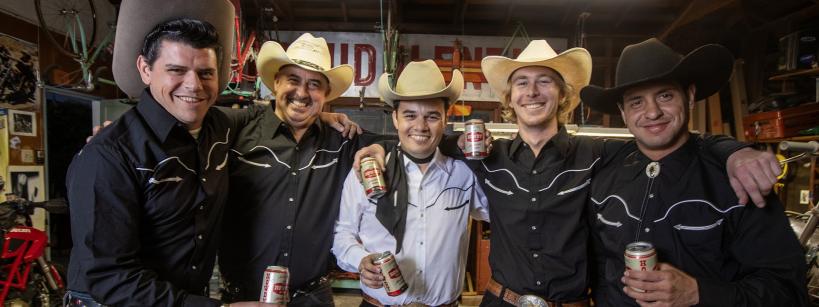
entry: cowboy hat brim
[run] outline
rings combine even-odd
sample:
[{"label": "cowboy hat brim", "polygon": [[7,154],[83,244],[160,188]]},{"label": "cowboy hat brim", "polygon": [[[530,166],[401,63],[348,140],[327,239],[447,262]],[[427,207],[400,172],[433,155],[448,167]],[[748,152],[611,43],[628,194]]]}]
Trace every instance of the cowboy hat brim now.
[{"label": "cowboy hat brim", "polygon": [[275,91],[275,75],[284,65],[296,65],[301,68],[323,74],[328,80],[330,87],[330,91],[326,96],[325,101],[331,101],[341,96],[352,84],[354,73],[352,66],[348,64],[344,64],[327,70],[320,70],[297,63],[288,56],[285,50],[279,43],[273,41],[269,41],[264,43],[258,54],[257,63],[257,70],[260,74],[261,81],[272,91]]},{"label": "cowboy hat brim", "polygon": [[620,110],[617,104],[622,101],[622,97],[625,91],[631,87],[653,81],[664,80],[674,80],[683,84],[692,84],[696,85],[695,102],[704,99],[716,93],[728,82],[733,70],[733,57],[729,51],[722,46],[711,44],[699,48],[686,55],[680,62],[667,72],[638,80],[607,89],[599,86],[591,85],[584,88],[580,93],[581,99],[593,109],[597,111],[609,114],[619,114]]},{"label": "cowboy hat brim", "polygon": [[395,101],[412,100],[419,100],[433,98],[445,98],[451,104],[458,100],[463,90],[464,82],[462,73],[455,68],[452,72],[452,78],[449,84],[443,89],[436,91],[429,91],[413,93],[397,93],[390,85],[389,78],[389,74],[385,73],[379,77],[378,90],[383,100],[391,107],[395,107]]},{"label": "cowboy hat brim", "polygon": [[578,91],[590,83],[592,67],[592,60],[588,51],[583,48],[571,48],[550,59],[542,60],[523,60],[513,59],[501,56],[488,56],[483,59],[481,63],[482,70],[489,84],[497,95],[501,95],[508,90],[508,81],[512,74],[519,68],[530,66],[541,66],[550,68],[559,73],[566,83],[572,87],[573,93],[570,97],[566,97],[570,100],[569,110],[572,110],[579,104]]},{"label": "cowboy hat brim", "polygon": [[147,85],[143,81],[135,64],[143,46],[144,40],[148,33],[161,23],[180,18],[190,18],[208,22],[215,28],[219,36],[218,42],[221,47],[221,57],[218,61],[219,81],[219,90],[224,89],[229,81],[230,71],[230,62],[234,24],[234,7],[228,0],[177,1],[157,0],[126,0],[121,3],[117,24],[112,65],[112,72],[118,87],[130,97],[139,97]]}]

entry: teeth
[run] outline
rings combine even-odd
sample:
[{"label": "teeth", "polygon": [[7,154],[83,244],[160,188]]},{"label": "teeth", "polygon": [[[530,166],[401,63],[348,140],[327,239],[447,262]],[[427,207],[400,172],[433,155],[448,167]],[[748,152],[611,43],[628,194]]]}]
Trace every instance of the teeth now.
[{"label": "teeth", "polygon": [[290,100],[290,103],[296,105],[298,107],[304,107],[308,106],[308,103],[300,100]]},{"label": "teeth", "polygon": [[185,102],[191,103],[199,101],[199,99],[194,97],[180,96],[175,96],[180,100],[181,100]]},{"label": "teeth", "polygon": [[541,107],[545,104],[529,104],[522,106],[527,109],[536,109]]},{"label": "teeth", "polygon": [[421,142],[425,141],[429,139],[429,136],[412,135],[409,137],[417,141]]}]

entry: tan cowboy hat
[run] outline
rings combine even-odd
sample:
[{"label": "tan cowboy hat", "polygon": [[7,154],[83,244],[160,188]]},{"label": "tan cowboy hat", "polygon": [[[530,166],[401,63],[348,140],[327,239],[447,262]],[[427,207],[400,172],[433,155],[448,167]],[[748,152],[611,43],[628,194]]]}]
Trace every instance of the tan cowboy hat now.
[{"label": "tan cowboy hat", "polygon": [[331,58],[328,46],[324,38],[316,37],[309,33],[304,33],[292,43],[288,47],[286,51],[278,42],[270,41],[264,43],[258,55],[257,61],[257,70],[260,74],[263,82],[269,89],[274,90],[275,76],[281,67],[288,65],[296,65],[304,69],[321,73],[329,80],[330,90],[326,97],[326,101],[332,101],[346,91],[352,83],[354,74],[352,66],[348,64],[344,64],[331,68]]},{"label": "tan cowboy hat", "polygon": [[462,73],[456,69],[452,71],[452,79],[448,86],[446,84],[443,75],[438,67],[433,60],[426,60],[424,61],[417,61],[407,64],[398,78],[394,90],[389,83],[389,74],[385,73],[380,76],[378,85],[378,89],[382,99],[390,106],[394,108],[394,102],[404,100],[418,100],[432,98],[446,98],[449,103],[454,103],[460,96],[463,90],[464,84]]},{"label": "tan cowboy hat", "polygon": [[229,80],[231,51],[234,26],[234,6],[227,0],[124,0],[121,4],[117,23],[112,68],[114,79],[118,86],[130,97],[139,97],[146,86],[142,80],[135,64],[148,33],[161,23],[178,18],[187,18],[205,21],[213,25],[219,36],[219,43],[222,48],[221,57],[218,61],[219,79],[219,89],[223,89]]},{"label": "tan cowboy hat", "polygon": [[496,94],[500,95],[508,90],[508,81],[514,71],[520,68],[530,66],[541,66],[550,68],[558,72],[567,84],[571,86],[574,91],[569,99],[570,103],[569,110],[573,109],[579,104],[578,92],[590,82],[592,70],[592,60],[588,51],[583,48],[572,48],[559,54],[550,46],[546,40],[532,40],[516,59],[499,56],[486,56],[481,63],[482,70],[489,84]]},{"label": "tan cowboy hat", "polygon": [[699,47],[685,56],[675,51],[656,38],[651,38],[645,41],[625,47],[618,61],[615,79],[615,87],[607,88],[591,85],[581,90],[581,96],[594,110],[610,114],[619,114],[620,110],[617,104],[622,101],[624,92],[631,87],[657,80],[674,80],[685,86],[690,83],[695,85],[695,101],[704,99],[718,92],[730,79],[733,69],[734,58],[728,49],[720,45],[710,44]]}]

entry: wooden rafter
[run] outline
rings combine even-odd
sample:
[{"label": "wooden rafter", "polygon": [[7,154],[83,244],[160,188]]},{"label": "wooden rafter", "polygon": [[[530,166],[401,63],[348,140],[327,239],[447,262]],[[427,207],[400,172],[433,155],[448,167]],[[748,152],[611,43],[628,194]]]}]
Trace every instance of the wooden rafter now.
[{"label": "wooden rafter", "polygon": [[343,19],[344,22],[349,22],[348,15],[347,5],[346,1],[340,1],[340,3]]},{"label": "wooden rafter", "polygon": [[680,27],[698,20],[726,6],[733,4],[737,0],[695,0],[690,2],[682,12],[658,37],[659,39],[663,40],[673,31]]}]

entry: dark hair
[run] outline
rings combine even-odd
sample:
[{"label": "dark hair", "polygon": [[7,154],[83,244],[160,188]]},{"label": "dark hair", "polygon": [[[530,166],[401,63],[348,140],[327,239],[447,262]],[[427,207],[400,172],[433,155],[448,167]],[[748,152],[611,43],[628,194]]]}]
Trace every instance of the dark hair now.
[{"label": "dark hair", "polygon": [[197,49],[202,49],[209,48],[214,50],[216,54],[218,63],[222,61],[221,57],[222,49],[219,43],[219,39],[218,34],[214,26],[208,22],[194,19],[182,18],[164,22],[158,25],[150,32],[146,36],[141,50],[140,55],[144,57],[147,63],[152,66],[159,56],[162,41],[167,41],[183,43]]},{"label": "dark hair", "polygon": [[[443,100],[444,112],[445,114],[449,109],[449,100],[448,98],[440,97],[434,97]],[[393,106],[394,105],[392,109],[395,111],[397,111],[401,102],[400,100],[396,100],[393,102]]]}]

